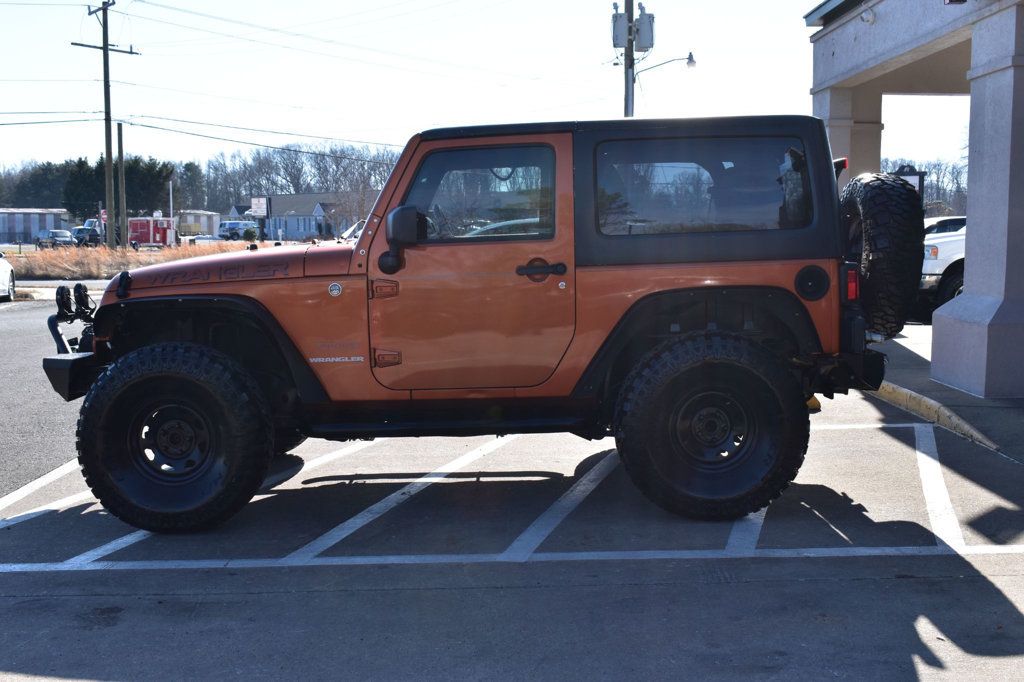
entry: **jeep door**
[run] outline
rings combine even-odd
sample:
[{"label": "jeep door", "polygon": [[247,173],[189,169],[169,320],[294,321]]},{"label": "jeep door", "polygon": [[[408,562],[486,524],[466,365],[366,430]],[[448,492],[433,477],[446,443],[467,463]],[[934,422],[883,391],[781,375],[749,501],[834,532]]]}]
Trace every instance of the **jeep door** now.
[{"label": "jeep door", "polygon": [[556,369],[575,333],[571,134],[540,134],[423,142],[416,151],[389,208],[416,206],[418,233],[415,244],[402,249],[399,270],[390,274],[381,270],[380,255],[388,249],[383,228],[374,239],[368,265],[370,279],[370,341],[374,375],[381,384],[393,389],[465,389],[534,386],[544,382]]}]

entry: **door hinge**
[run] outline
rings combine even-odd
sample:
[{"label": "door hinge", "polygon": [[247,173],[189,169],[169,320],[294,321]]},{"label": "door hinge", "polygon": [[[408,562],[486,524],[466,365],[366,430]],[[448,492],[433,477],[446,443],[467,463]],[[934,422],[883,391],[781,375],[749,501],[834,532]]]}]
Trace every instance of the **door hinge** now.
[{"label": "door hinge", "polygon": [[374,349],[373,355],[374,365],[376,367],[387,367],[401,364],[402,360],[401,353],[397,351]]},{"label": "door hinge", "polygon": [[371,296],[378,299],[389,298],[397,296],[399,292],[399,282],[392,280],[381,279],[373,281],[371,289]]}]

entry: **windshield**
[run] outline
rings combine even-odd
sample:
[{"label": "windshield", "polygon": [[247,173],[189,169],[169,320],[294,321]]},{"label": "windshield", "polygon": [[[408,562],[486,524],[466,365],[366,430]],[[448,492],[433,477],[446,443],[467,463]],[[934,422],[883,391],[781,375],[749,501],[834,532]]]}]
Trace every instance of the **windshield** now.
[{"label": "windshield", "polygon": [[55,230],[50,233],[54,237],[70,237],[71,235],[70,231],[60,230]]}]

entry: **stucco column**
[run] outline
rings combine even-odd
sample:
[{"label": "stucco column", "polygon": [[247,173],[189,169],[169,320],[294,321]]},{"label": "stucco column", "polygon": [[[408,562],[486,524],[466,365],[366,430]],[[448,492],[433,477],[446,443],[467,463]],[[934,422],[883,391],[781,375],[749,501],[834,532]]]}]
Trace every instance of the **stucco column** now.
[{"label": "stucco column", "polygon": [[967,252],[964,294],[944,305],[933,316],[932,378],[982,397],[1024,397],[1024,6],[1015,4],[974,24],[972,36],[972,67],[968,75],[971,87]]},{"label": "stucco column", "polygon": [[832,87],[813,93],[813,114],[825,121],[833,157],[846,157],[850,160],[848,174],[841,177],[841,183],[863,172],[876,172],[880,169],[882,124],[881,119],[881,106],[882,96],[880,91],[872,91],[862,88],[846,88]]}]

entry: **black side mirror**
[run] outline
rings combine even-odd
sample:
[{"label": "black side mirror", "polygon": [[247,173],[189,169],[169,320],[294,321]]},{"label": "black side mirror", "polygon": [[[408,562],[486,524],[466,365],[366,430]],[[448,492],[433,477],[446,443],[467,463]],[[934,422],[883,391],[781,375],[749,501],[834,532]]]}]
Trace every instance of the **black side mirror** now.
[{"label": "black side mirror", "polygon": [[389,250],[381,255],[378,261],[379,268],[386,274],[393,274],[402,268],[402,260],[401,253],[403,248],[415,245],[418,241],[418,213],[415,206],[399,206],[392,210],[387,217],[386,235],[389,246]]},{"label": "black side mirror", "polygon": [[391,211],[387,218],[386,236],[390,246],[406,247],[415,245],[418,241],[418,212],[416,206],[399,206]]}]

